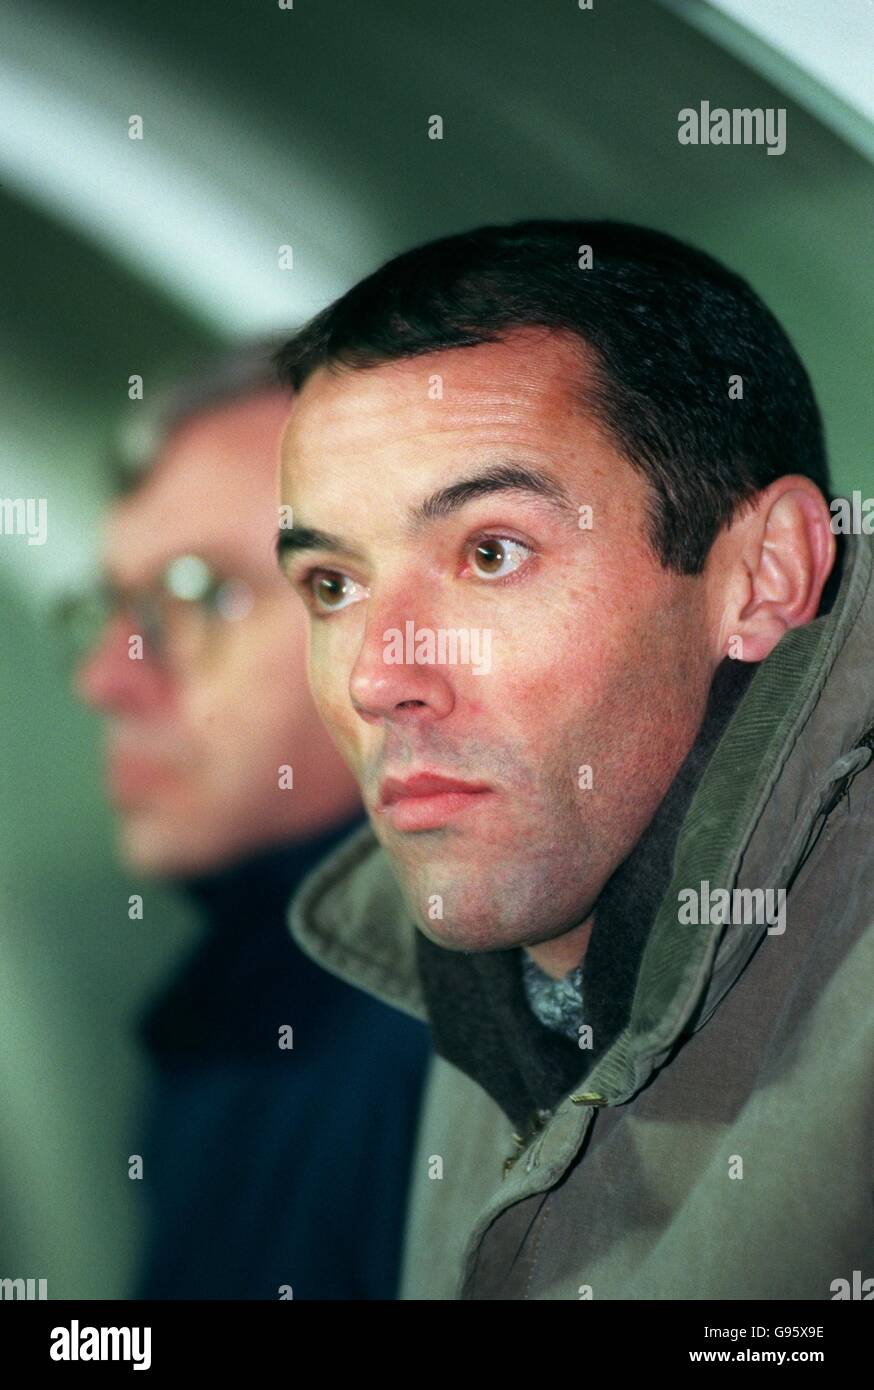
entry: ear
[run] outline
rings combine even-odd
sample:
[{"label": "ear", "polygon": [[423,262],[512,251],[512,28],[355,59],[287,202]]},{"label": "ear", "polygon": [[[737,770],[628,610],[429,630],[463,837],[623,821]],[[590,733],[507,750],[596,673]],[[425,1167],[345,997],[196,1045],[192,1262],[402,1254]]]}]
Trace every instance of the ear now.
[{"label": "ear", "polygon": [[721,609],[715,629],[719,635],[718,659],[728,656],[750,662],[765,660],[787,630],[811,622],[818,612],[822,591],[835,560],[836,540],[831,528],[832,517],[822,492],[808,479],[796,474],[778,478],[718,537],[713,549],[712,593]]}]

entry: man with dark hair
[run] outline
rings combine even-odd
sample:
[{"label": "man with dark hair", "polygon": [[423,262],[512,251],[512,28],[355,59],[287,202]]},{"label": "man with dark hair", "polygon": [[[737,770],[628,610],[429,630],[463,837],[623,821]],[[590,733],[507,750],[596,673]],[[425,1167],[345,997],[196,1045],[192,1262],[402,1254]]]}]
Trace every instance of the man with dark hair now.
[{"label": "man with dark hair", "polygon": [[[296,524],[279,536],[279,562],[311,613],[310,679],[316,703],[359,784],[371,820],[308,878],[294,902],[293,933],[316,960],[428,1021],[440,1061],[423,1127],[405,1292],[469,1298],[832,1298],[860,1268],[874,1274],[874,1127],[870,814],[874,810],[871,540],[833,534],[823,427],[807,373],[781,326],[741,277],[668,235],[615,223],[533,221],[445,238],[395,258],[328,307],[279,351],[279,369],[298,394],[284,438],[284,492]],[[504,1127],[505,1163],[494,1157]]]},{"label": "man with dark hair", "polygon": [[289,406],[262,344],[228,353],[133,412],[116,454],[122,487],[108,517],[103,584],[75,612],[97,639],[78,664],[79,693],[107,719],[107,775],[126,864],[182,888],[198,909],[205,928],[195,950],[148,1008],[140,1029],[155,1081],[146,1118],[131,1145],[142,1157],[147,1238],[133,1294],[143,1298],[386,1299],[396,1296],[410,1163],[428,1042],[424,1027],[318,969],[289,939],[287,905],[301,877],[363,820],[357,789],[317,715],[307,688],[305,618],[276,569],[271,543],[277,520],[276,469],[279,439]]}]

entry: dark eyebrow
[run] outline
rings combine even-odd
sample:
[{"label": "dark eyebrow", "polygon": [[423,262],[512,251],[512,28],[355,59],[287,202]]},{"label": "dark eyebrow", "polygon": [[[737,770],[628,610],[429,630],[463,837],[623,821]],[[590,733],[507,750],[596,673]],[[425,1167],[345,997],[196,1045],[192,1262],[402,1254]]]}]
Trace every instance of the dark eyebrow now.
[{"label": "dark eyebrow", "polygon": [[448,516],[471,500],[501,491],[518,491],[542,497],[560,510],[578,517],[578,513],[564,487],[554,478],[530,466],[509,462],[491,465],[480,471],[438,490],[411,510],[411,520],[415,529],[428,522]]},{"label": "dark eyebrow", "polygon": [[279,530],[276,539],[276,555],[281,566],[285,556],[296,552],[314,550],[325,550],[339,553],[363,563],[364,557],[351,543],[338,536],[311,527],[295,527]]},{"label": "dark eyebrow", "polygon": [[[498,492],[517,491],[543,498],[567,516],[578,518],[578,511],[564,487],[549,475],[527,465],[508,462],[491,465],[480,471],[438,490],[410,509],[409,524],[414,533],[425,524],[447,517],[472,500]],[[277,532],[276,551],[280,566],[287,555],[310,550],[324,550],[338,553],[363,563],[364,557],[352,543],[339,536],[309,527],[294,527]]]}]

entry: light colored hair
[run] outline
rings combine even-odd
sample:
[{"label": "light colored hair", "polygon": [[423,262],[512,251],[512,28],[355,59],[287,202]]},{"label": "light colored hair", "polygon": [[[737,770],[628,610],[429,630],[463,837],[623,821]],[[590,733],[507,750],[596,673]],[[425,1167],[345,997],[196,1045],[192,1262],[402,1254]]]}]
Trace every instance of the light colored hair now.
[{"label": "light colored hair", "polygon": [[272,358],[287,334],[248,342],[205,358],[189,373],[166,380],[151,388],[144,400],[131,402],[112,436],[109,461],[115,488],[120,494],[134,490],[149,473],[168,437],[183,423],[210,408],[271,389],[291,395],[289,388],[280,382]]}]

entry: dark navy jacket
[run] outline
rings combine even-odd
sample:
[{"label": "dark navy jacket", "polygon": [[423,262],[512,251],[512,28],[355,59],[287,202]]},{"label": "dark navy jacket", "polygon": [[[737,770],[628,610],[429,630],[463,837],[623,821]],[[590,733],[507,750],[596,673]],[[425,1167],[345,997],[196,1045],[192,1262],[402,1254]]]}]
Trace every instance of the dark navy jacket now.
[{"label": "dark navy jacket", "polygon": [[[416,1122],[429,1045],[426,1027],[320,969],[295,945],[287,926],[287,905],[299,880],[361,821],[356,820],[316,839],[267,853],[223,875],[187,885],[207,917],[207,934],[196,952],[140,1022],[141,1039],[154,1065],[154,1093],[136,1149],[143,1156],[142,1196],[148,1211],[148,1238],[134,1297],[169,1299],[279,1299],[282,1286],[290,1286],[293,1299],[391,1299],[397,1295],[402,1234]],[[280,1028],[292,1027],[292,1049],[279,1049]]]}]

